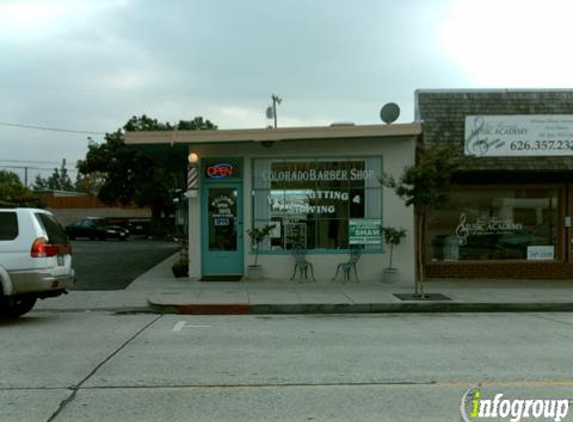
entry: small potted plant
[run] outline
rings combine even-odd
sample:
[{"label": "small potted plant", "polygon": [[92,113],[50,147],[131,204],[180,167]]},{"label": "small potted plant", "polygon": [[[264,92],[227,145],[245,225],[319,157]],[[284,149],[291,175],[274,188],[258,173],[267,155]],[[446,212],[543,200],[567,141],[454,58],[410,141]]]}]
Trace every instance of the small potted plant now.
[{"label": "small potted plant", "polygon": [[268,237],[275,226],[274,224],[268,224],[262,227],[255,227],[252,229],[248,229],[247,233],[251,239],[251,243],[254,250],[255,258],[254,264],[248,266],[248,278],[253,279],[257,279],[261,278],[262,272],[262,267],[258,263],[258,258],[260,245],[265,238]]},{"label": "small potted plant", "polygon": [[182,247],[179,256],[176,261],[172,265],[172,270],[174,277],[179,278],[184,277],[188,277],[189,266],[188,249],[188,245],[187,238],[182,238]]},{"label": "small potted plant", "polygon": [[388,267],[384,269],[384,278],[389,282],[395,282],[397,270],[398,269],[392,266],[393,256],[393,251],[394,247],[400,244],[402,238],[406,237],[406,229],[401,227],[397,229],[393,227],[383,227],[382,229],[384,240],[386,244],[389,248],[389,262]]},{"label": "small potted plant", "polygon": [[187,257],[180,256],[172,265],[172,270],[174,277],[179,278],[184,277],[188,277],[189,261]]}]

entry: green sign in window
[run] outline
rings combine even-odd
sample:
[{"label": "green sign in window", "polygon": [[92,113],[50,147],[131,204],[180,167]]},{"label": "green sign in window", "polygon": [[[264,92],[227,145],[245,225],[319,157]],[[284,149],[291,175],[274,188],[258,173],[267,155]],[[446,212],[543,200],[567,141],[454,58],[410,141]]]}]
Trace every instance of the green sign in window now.
[{"label": "green sign in window", "polygon": [[349,219],[349,245],[381,245],[382,241],[381,230],[381,221],[378,219]]}]

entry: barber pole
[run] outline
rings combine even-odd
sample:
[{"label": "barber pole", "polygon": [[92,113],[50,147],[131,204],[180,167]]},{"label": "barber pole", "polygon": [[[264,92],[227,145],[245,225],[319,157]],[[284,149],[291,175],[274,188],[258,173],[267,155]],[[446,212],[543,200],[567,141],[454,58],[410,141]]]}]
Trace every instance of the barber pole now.
[{"label": "barber pole", "polygon": [[199,178],[197,166],[191,166],[188,166],[187,175],[187,190],[191,190],[198,189],[198,184]]}]

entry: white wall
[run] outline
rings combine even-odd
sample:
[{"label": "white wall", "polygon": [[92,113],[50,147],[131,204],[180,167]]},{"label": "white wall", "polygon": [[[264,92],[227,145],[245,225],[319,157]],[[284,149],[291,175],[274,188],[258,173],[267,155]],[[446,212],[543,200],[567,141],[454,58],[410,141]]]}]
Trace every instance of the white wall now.
[{"label": "white wall", "polygon": [[[252,220],[252,182],[251,171],[253,158],[273,157],[306,158],[315,157],[382,156],[383,171],[397,177],[401,175],[403,168],[415,163],[415,137],[389,137],[377,139],[293,141],[276,142],[268,148],[256,143],[237,143],[233,145],[192,145],[189,151],[197,153],[201,158],[212,156],[233,157],[243,157],[244,202],[244,229],[250,228]],[[414,275],[415,249],[413,208],[406,206],[391,190],[383,188],[383,226],[404,227],[407,231],[407,235],[399,246],[394,249],[393,266],[398,268],[401,278],[413,280]],[[199,196],[189,200],[190,224],[190,277],[197,278],[201,276],[200,259],[200,217]],[[294,261],[290,255],[269,255],[261,254],[258,261],[263,267],[265,278],[283,279],[291,277]],[[388,253],[363,254],[357,268],[360,278],[366,280],[381,280],[383,268],[388,266]],[[314,264],[316,279],[328,280],[333,277],[337,264],[346,260],[349,256],[342,254],[308,254],[308,260]],[[253,259],[250,253],[250,239],[244,234],[245,266],[249,265]]]}]

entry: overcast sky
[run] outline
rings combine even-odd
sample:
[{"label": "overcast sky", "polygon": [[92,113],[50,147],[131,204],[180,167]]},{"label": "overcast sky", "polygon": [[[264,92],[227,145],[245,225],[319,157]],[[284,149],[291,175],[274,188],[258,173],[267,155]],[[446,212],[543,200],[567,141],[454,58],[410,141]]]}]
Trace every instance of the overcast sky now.
[{"label": "overcast sky", "polygon": [[[170,123],[203,115],[222,129],[264,127],[270,123],[264,114],[274,92],[284,100],[278,107],[278,126],[328,125],[333,122],[380,123],[379,112],[383,103],[396,102],[402,110],[399,122],[411,122],[414,118],[414,90],[421,89],[481,88],[573,88],[573,68],[571,56],[573,2],[567,0],[281,0],[0,0],[0,167],[19,166],[53,167],[64,158],[72,165],[87,153],[88,136],[101,143],[102,133],[115,131],[133,115],[145,114]],[[28,125],[95,133],[71,133],[13,127],[8,124]]]}]

